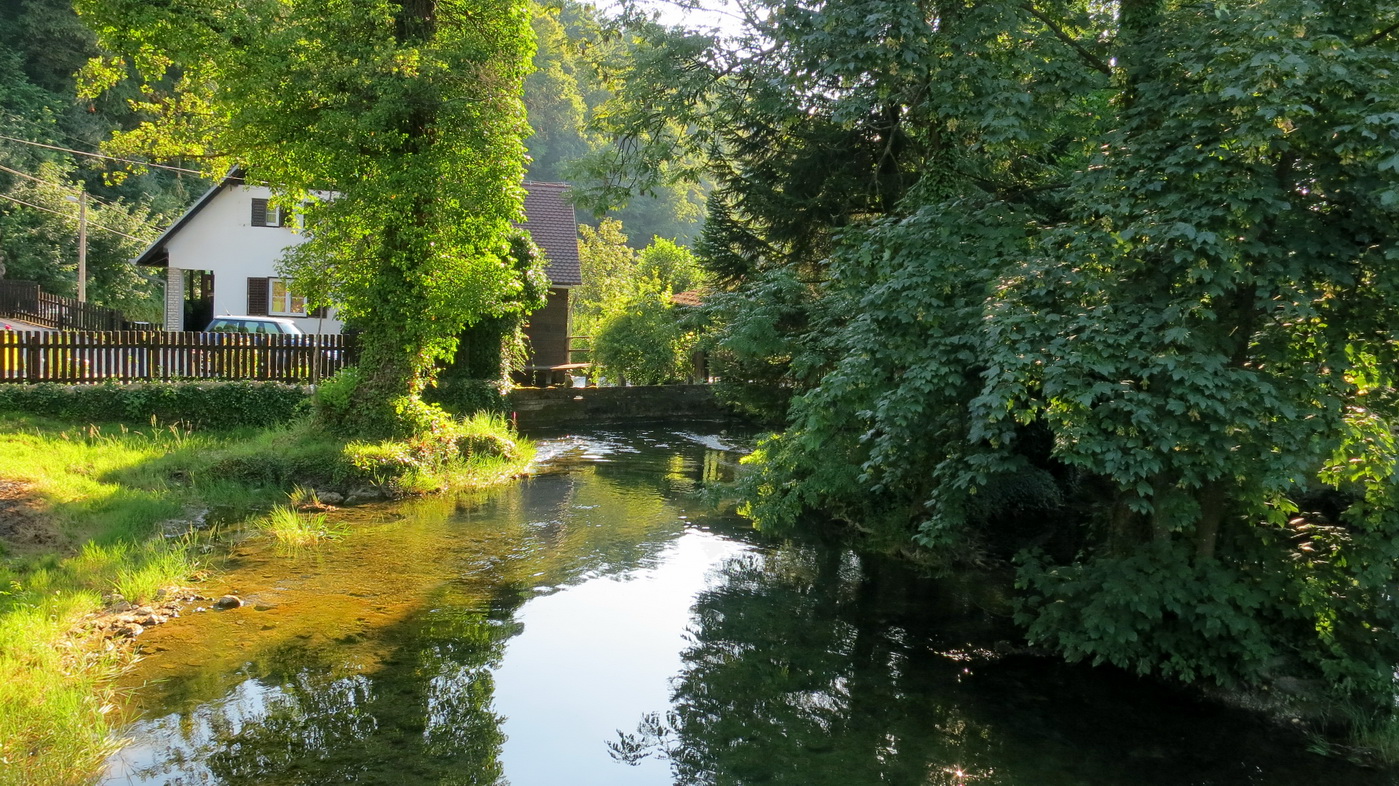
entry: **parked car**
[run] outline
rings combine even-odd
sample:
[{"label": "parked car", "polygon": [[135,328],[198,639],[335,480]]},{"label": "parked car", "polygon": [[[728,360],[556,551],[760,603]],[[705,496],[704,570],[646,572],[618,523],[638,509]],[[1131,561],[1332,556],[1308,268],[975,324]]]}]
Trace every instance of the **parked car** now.
[{"label": "parked car", "polygon": [[275,335],[303,335],[303,331],[290,319],[265,316],[251,316],[232,315],[215,317],[203,332]]}]

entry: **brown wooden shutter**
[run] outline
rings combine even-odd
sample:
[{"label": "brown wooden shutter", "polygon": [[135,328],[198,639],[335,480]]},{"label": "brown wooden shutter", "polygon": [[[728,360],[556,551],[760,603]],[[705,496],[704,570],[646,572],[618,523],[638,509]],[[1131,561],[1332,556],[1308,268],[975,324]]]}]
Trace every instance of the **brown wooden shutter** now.
[{"label": "brown wooden shutter", "polygon": [[269,279],[265,277],[257,278],[250,276],[247,280],[247,287],[248,297],[246,314],[252,316],[268,316],[270,295]]},{"label": "brown wooden shutter", "polygon": [[259,198],[253,198],[251,212],[251,226],[266,226],[267,222],[268,200]]},{"label": "brown wooden shutter", "polygon": [[323,319],[328,317],[328,308],[323,306],[312,310],[309,315],[310,318]]}]

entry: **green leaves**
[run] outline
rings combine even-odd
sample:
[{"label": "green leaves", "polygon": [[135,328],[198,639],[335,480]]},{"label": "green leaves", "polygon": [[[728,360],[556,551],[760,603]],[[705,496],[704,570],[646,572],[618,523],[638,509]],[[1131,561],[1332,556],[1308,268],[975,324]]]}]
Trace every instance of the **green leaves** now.
[{"label": "green leaves", "polygon": [[1273,658],[1287,656],[1286,668],[1362,691],[1384,683],[1399,650],[1385,600],[1395,530],[1395,392],[1399,165],[1399,96],[1390,74],[1399,42],[1375,35],[1373,20],[1399,13],[1392,1],[1363,16],[1301,0],[1237,4],[1134,3],[1119,20],[1086,6],[1058,16],[1000,5],[880,7],[853,1],[775,4],[765,28],[774,49],[760,64],[733,52],[708,93],[725,146],[703,252],[726,286],[718,344],[734,350],[744,379],[765,362],[794,394],[783,431],[753,456],[751,511],[761,527],[793,526],[809,510],[842,518],[895,549],[913,542],[950,560],[1006,557],[1027,546],[1043,550],[1022,568],[1022,620],[1034,638],[1067,654],[1187,680],[1258,681]]},{"label": "green leaves", "polygon": [[[253,182],[270,182],[279,203],[303,214],[311,238],[288,255],[285,266],[298,288],[337,305],[341,316],[361,331],[361,389],[354,397],[368,432],[383,436],[417,428],[392,402],[417,399],[438,360],[449,357],[464,326],[507,311],[523,284],[509,257],[511,222],[521,219],[524,121],[520,90],[534,48],[528,4],[460,0],[423,4],[329,0],[251,0],[214,9],[198,3],[79,3],[80,11],[97,27],[102,44],[128,59],[145,79],[147,122],[114,140],[113,149],[140,148],[153,155],[199,154],[213,170],[242,164]],[[94,85],[104,84],[94,65]]]}]

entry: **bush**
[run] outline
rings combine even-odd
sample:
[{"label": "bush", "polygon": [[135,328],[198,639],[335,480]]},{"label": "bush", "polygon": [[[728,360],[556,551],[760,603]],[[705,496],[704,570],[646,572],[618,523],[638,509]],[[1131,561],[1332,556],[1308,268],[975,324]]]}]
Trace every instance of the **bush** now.
[{"label": "bush", "polygon": [[433,387],[424,391],[424,400],[437,404],[450,413],[461,416],[467,416],[482,412],[504,414],[509,408],[505,397],[506,385],[501,381],[493,379],[461,379],[444,377]]},{"label": "bush", "polygon": [[399,493],[433,485],[450,473],[454,466],[459,467],[480,459],[499,459],[514,462],[522,457],[522,451],[509,423],[499,414],[480,414],[461,421],[447,421],[433,429],[406,440],[393,440],[374,443],[352,442],[345,446],[343,455],[353,474],[359,478],[388,488],[391,493]]},{"label": "bush", "polygon": [[684,381],[692,371],[691,356],[697,338],[682,325],[680,315],[670,301],[668,291],[646,293],[626,303],[624,307],[606,316],[593,337],[593,349],[596,363],[607,376],[645,385],[663,384]]},{"label": "bush", "polygon": [[309,395],[309,388],[282,383],[237,381],[232,382],[133,383],[129,384],[69,385],[54,383],[0,385],[0,410],[46,416],[82,422],[149,422],[153,419],[167,423],[182,422],[194,427],[223,429],[244,426],[265,427],[289,422],[304,412]]}]

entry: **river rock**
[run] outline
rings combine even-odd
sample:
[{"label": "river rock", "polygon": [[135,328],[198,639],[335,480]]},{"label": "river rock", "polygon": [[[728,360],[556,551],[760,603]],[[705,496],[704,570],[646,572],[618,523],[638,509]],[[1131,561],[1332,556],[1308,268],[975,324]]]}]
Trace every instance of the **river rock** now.
[{"label": "river rock", "polygon": [[239,597],[232,595],[226,595],[219,598],[213,605],[214,609],[225,610],[235,609],[242,606],[243,602]]},{"label": "river rock", "polygon": [[353,490],[345,500],[349,504],[381,500],[384,496],[382,490],[374,486],[366,486]]},{"label": "river rock", "polygon": [[111,630],[111,636],[118,638],[134,638],[144,632],[144,628],[140,624],[133,622],[122,622],[113,626]]},{"label": "river rock", "polygon": [[327,490],[317,492],[317,496],[323,504],[333,506],[342,504],[346,498],[343,495],[334,491]]},{"label": "river rock", "polygon": [[168,619],[166,615],[158,612],[150,607],[144,606],[133,610],[130,615],[131,621],[140,625],[148,627],[165,623]]}]

